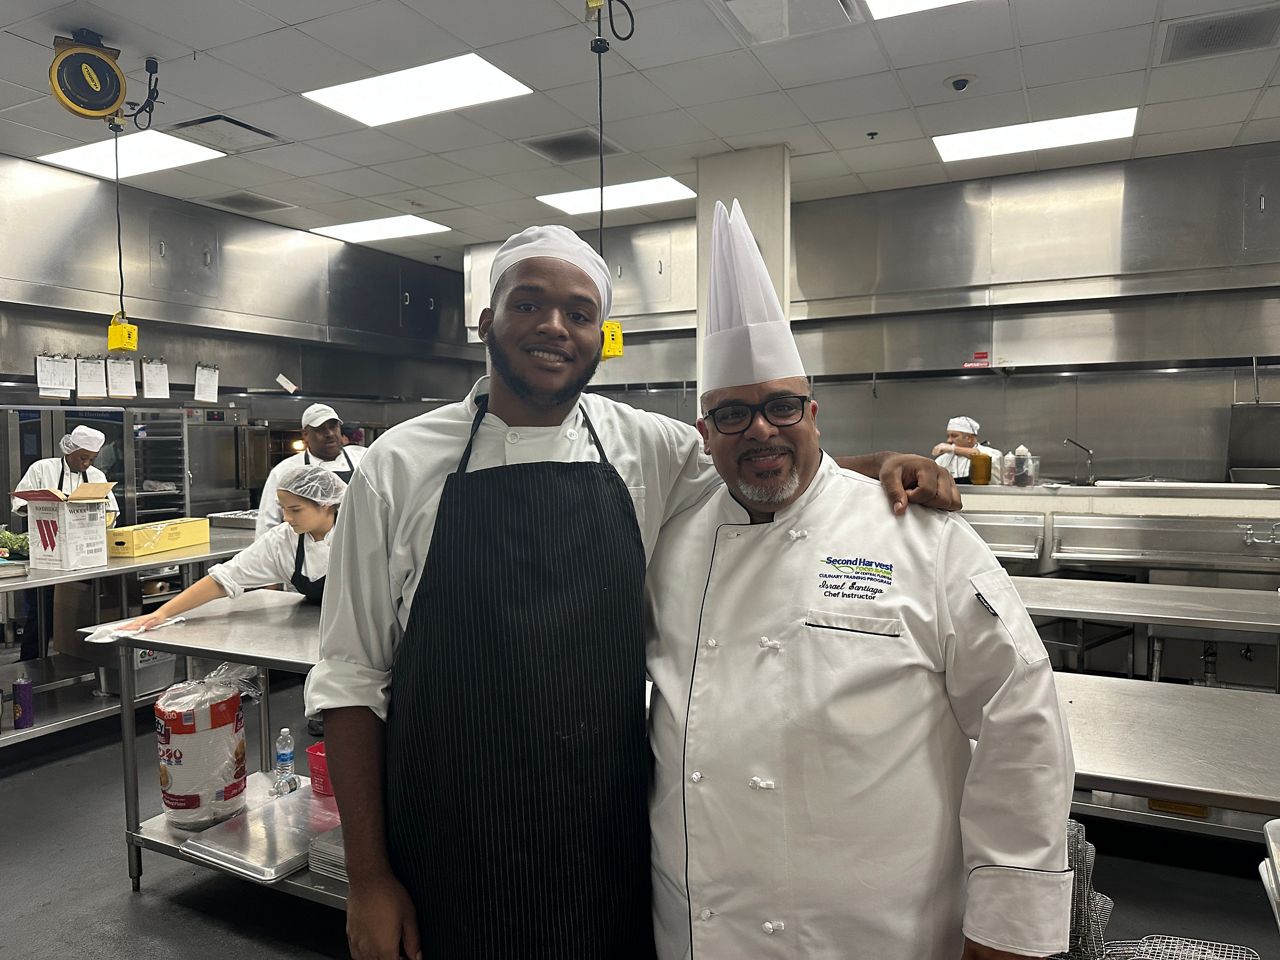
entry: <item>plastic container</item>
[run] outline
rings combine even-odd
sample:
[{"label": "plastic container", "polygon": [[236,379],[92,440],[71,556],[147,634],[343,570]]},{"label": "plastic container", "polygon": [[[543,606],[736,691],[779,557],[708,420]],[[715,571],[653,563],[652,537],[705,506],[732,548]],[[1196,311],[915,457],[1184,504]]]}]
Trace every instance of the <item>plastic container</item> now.
[{"label": "plastic container", "polygon": [[308,768],[313,793],[325,796],[332,796],[333,792],[327,769],[327,761],[325,753],[325,745],[322,741],[307,748]]},{"label": "plastic container", "polygon": [[988,455],[979,453],[972,457],[970,463],[970,480],[972,484],[981,485],[989,485],[992,480],[992,458]]},{"label": "plastic container", "polygon": [[1012,476],[1011,485],[1024,487],[1037,485],[1039,481],[1040,465],[1040,457],[1035,455],[1029,456],[1016,455],[1014,461],[1014,467]]}]

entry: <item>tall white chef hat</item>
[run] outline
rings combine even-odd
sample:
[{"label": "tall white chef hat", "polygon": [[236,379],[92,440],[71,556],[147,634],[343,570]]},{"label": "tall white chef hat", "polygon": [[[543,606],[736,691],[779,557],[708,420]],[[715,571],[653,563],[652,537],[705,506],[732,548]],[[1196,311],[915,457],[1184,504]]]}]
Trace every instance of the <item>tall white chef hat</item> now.
[{"label": "tall white chef hat", "polygon": [[64,436],[61,440],[59,446],[62,453],[69,454],[77,450],[84,450],[95,453],[100,451],[106,440],[105,436],[101,431],[81,425],[74,428],[70,434]]},{"label": "tall white chef hat", "polygon": [[961,416],[957,416],[951,418],[948,422],[946,430],[951,431],[969,434],[976,436],[978,435],[980,426],[978,422],[971,417]]},{"label": "tall white chef hat", "polygon": [[612,288],[608,266],[598,253],[569,228],[557,225],[529,227],[506,240],[496,253],[490,272],[490,300],[492,305],[493,295],[503,274],[518,262],[531,258],[548,257],[565,261],[579,268],[592,280],[599,291],[602,309],[601,320],[609,318],[612,302]]},{"label": "tall white chef hat", "polygon": [[343,422],[333,407],[325,404],[312,404],[304,410],[301,420],[301,424],[304,428],[309,427],[317,427],[331,420],[337,420],[339,424]]},{"label": "tall white chef hat", "polygon": [[701,394],[723,388],[807,375],[761,254],[738,201],[734,199],[731,214],[719,200],[715,205],[712,235],[707,333],[704,342]]}]

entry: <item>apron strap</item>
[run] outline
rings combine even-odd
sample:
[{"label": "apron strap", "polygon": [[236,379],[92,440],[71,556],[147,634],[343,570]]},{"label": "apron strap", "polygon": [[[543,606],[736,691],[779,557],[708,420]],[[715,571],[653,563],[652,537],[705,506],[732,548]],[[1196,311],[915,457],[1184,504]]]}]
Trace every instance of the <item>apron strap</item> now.
[{"label": "apron strap", "polygon": [[348,453],[345,447],[342,450],[343,457],[346,463],[347,470],[343,472],[354,473],[354,466],[351,461]]},{"label": "apron strap", "polygon": [[304,538],[311,534],[303,534],[298,537],[297,547],[295,553],[294,578],[301,576],[303,573],[305,558],[305,547]]},{"label": "apron strap", "polygon": [[309,449],[304,452],[304,462],[303,460],[304,465],[310,465],[311,462],[309,456]]},{"label": "apron strap", "polygon": [[601,463],[606,466],[610,465],[603,446],[584,406],[580,404],[580,408],[584,422],[599,453]]}]

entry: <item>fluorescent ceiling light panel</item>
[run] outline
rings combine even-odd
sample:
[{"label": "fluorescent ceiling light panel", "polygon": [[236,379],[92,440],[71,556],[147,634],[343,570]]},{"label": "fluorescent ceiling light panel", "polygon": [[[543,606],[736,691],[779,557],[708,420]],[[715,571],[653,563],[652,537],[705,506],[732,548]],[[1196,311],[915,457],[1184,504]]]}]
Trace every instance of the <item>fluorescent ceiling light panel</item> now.
[{"label": "fluorescent ceiling light panel", "polygon": [[869,9],[873,19],[886,19],[927,10],[950,6],[969,1],[970,0],[866,0]]},{"label": "fluorescent ceiling light panel", "polygon": [[348,242],[358,243],[443,232],[449,231],[449,227],[420,217],[405,215],[378,219],[312,228],[312,232]]},{"label": "fluorescent ceiling light panel", "polygon": [[[200,162],[225,156],[223,152],[155,131],[149,130],[118,137],[120,179],[123,179]],[[40,161],[75,170],[106,179],[115,179],[115,144],[109,139],[100,142],[38,157]]]},{"label": "fluorescent ceiling light panel", "polygon": [[1133,136],[1136,121],[1137,107],[1113,111],[932,137],[933,141],[944,163],[1126,138]]},{"label": "fluorescent ceiling light panel", "polygon": [[468,53],[457,57],[374,77],[304,93],[304,97],[370,126],[376,126],[421,116],[443,112],[531,93],[531,89],[474,53]]},{"label": "fluorescent ceiling light panel", "polygon": [[[612,210],[668,202],[697,197],[695,192],[670,176],[641,181],[605,186],[603,193],[603,209]],[[598,187],[538,196],[538,200],[571,215],[591,213],[601,209],[601,192]]]}]

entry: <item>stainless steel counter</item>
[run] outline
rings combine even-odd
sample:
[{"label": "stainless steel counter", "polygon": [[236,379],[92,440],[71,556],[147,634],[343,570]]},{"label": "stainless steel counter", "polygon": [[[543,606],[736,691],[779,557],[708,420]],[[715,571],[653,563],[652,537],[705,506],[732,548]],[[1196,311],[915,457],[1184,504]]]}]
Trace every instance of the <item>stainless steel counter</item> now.
[{"label": "stainless steel counter", "polygon": [[961,493],[968,506],[979,506],[981,499],[988,496],[999,496],[1083,498],[1158,498],[1229,500],[1280,500],[1280,486],[1252,484],[1212,483],[1184,483],[1153,481],[1100,481],[1101,485],[1090,486],[1047,482],[1028,487],[1001,485],[962,485]]}]

